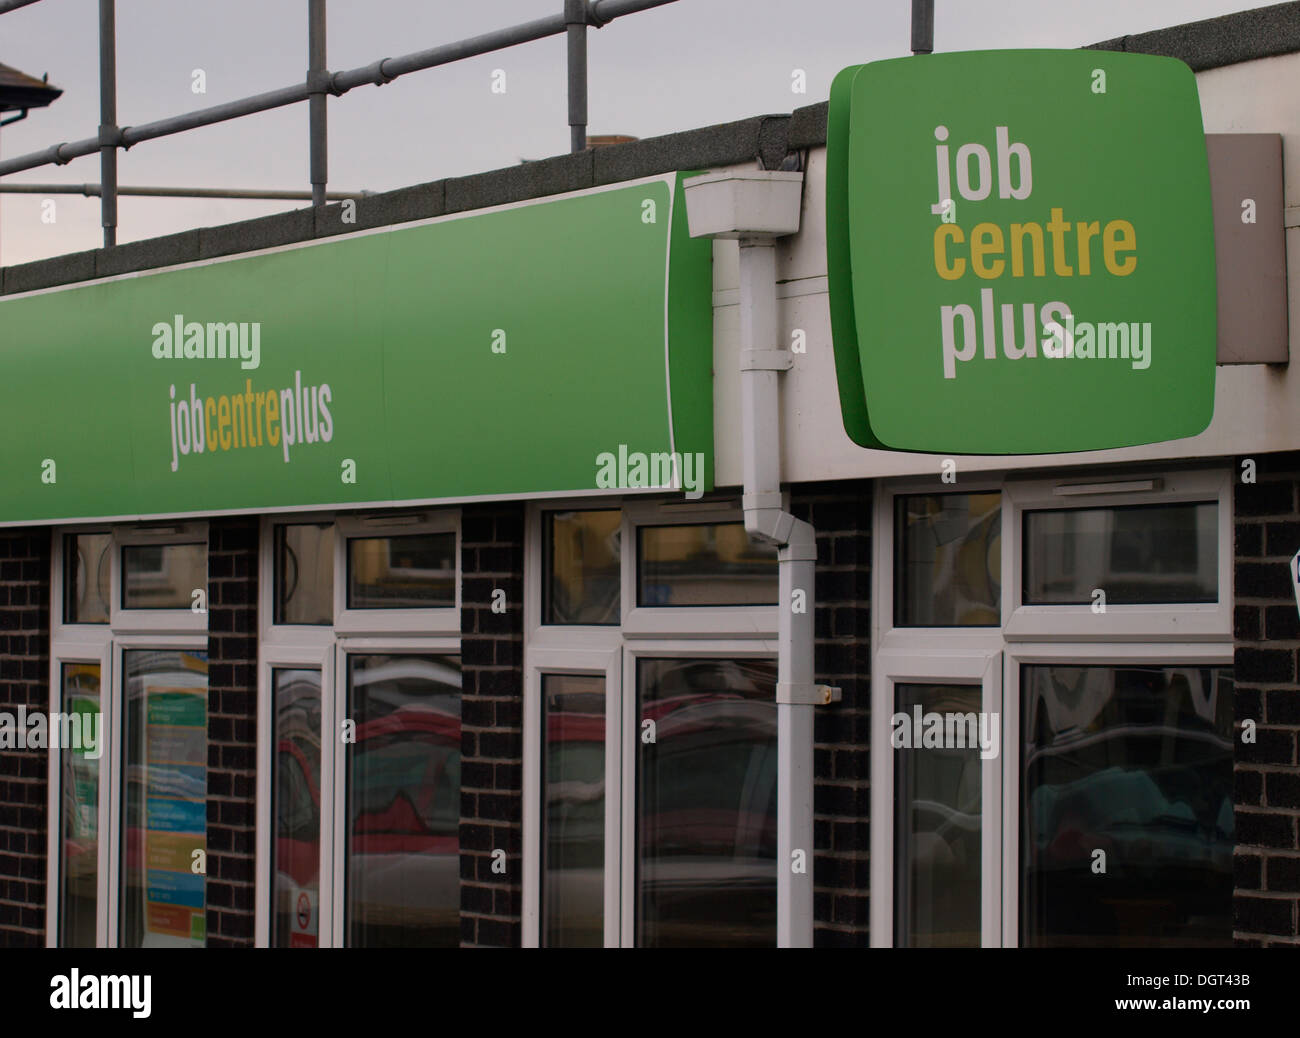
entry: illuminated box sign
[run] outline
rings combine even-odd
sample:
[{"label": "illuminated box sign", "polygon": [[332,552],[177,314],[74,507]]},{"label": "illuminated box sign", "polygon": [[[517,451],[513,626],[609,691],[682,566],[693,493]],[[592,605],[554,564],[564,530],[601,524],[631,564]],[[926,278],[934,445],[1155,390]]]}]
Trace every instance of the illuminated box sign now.
[{"label": "illuminated box sign", "polygon": [[620,185],[341,238],[0,299],[0,523],[147,516],[613,491],[673,485],[694,497],[713,486],[711,243],[689,237],[676,173]]},{"label": "illuminated box sign", "polygon": [[1216,343],[1215,255],[1207,157],[1196,85],[1189,67],[1171,58],[1095,51],[1002,51],[941,54],[890,60],[844,69],[833,82],[828,121],[828,270],[837,376],[845,427],[852,440],[866,447],[958,454],[1050,453],[1126,446],[1196,435],[1212,418]]}]

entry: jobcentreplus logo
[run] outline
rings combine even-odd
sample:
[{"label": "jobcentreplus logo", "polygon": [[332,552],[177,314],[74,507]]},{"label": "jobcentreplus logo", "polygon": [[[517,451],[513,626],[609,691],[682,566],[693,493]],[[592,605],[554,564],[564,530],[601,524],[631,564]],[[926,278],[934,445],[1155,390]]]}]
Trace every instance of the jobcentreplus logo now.
[{"label": "jobcentreplus logo", "polygon": [[177,471],[180,458],[192,454],[214,453],[262,446],[281,447],[284,463],[289,463],[293,446],[332,440],[334,433],[333,417],[329,408],[333,394],[328,383],[303,385],[301,370],[295,372],[293,385],[279,389],[255,390],[251,379],[246,379],[243,392],[204,397],[193,382],[189,387],[189,397],[176,400],[176,385],[169,386],[169,409],[171,433],[171,470]]},{"label": "jobcentreplus logo", "polygon": [[81,750],[88,759],[97,759],[102,755],[101,730],[101,713],[92,711],[46,714],[40,711],[28,711],[25,706],[19,706],[16,713],[0,712],[0,749],[68,749]]},{"label": "jobcentreplus logo", "polygon": [[79,970],[74,968],[67,974],[54,975],[51,979],[50,1006],[56,1009],[131,1009],[133,1018],[148,1018],[151,1013],[151,975],[81,975]]}]

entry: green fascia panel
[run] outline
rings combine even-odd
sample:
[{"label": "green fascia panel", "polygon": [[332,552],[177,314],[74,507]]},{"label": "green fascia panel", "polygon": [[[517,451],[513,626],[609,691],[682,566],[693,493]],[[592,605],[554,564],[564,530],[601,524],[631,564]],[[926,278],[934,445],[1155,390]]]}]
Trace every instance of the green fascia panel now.
[{"label": "green fascia panel", "polygon": [[31,522],[595,493],[601,452],[701,452],[708,490],[713,472],[711,243],[688,236],[679,174],[239,257],[0,299],[0,353],[8,376],[0,388],[0,524]]}]

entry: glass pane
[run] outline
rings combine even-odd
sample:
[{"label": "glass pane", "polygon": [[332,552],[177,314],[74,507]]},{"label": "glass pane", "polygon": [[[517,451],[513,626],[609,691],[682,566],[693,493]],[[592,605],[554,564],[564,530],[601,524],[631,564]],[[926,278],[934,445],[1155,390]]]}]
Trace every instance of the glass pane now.
[{"label": "glass pane", "polygon": [[67,534],[64,539],[64,623],[108,623],[110,616],[111,535],[107,533]]},{"label": "glass pane", "polygon": [[101,669],[99,663],[66,663],[61,666],[62,689],[60,710],[67,722],[60,732],[62,854],[59,940],[62,947],[95,947],[98,868],[99,763],[103,752],[101,702]]},{"label": "glass pane", "polygon": [[772,947],[776,939],[776,806],[777,802],[776,663],[770,660],[695,659],[642,659],[638,661],[638,733],[647,719],[654,723],[654,742],[639,734],[637,744],[637,860],[636,932],[639,946]]},{"label": "glass pane", "polygon": [[399,536],[350,539],[348,543],[348,607],[363,609],[407,608],[454,608],[456,601],[456,536],[453,532]]},{"label": "glass pane", "polygon": [[272,874],[274,878],[271,943],[273,947],[318,947],[319,938],[319,895],[321,776],[321,675],[319,670],[274,669],[272,676],[275,760],[272,791],[275,819]]},{"label": "glass pane", "polygon": [[196,849],[206,853],[207,729],[208,660],[206,651],[128,650],[122,653],[125,697],[123,801],[124,823],[121,866],[120,941],[124,947],[202,947],[206,941],[205,876],[191,871]]},{"label": "glass pane", "polygon": [[998,626],[1000,622],[1001,586],[1000,493],[899,496],[896,500],[895,546],[895,626],[945,627],[950,626]]},{"label": "glass pane", "polygon": [[544,622],[550,624],[618,624],[620,619],[621,513],[617,510],[546,513],[544,534]]},{"label": "glass pane", "polygon": [[742,523],[729,523],[643,527],[638,530],[638,605],[646,606],[776,605],[778,593],[777,547],[751,538]]},{"label": "glass pane", "polygon": [[982,689],[978,686],[896,684],[896,713],[890,723],[895,765],[895,945],[901,947],[979,947],[981,943],[981,849],[982,819],[981,744],[997,752],[989,717],[981,715]]},{"label": "glass pane", "polygon": [[122,590],[123,607],[131,609],[190,609],[194,601],[193,591],[207,589],[207,544],[130,545],[122,548],[123,581]]},{"label": "glass pane", "polygon": [[543,869],[542,942],[544,947],[601,947],[604,942],[605,739],[605,680],[597,676],[546,674],[542,678],[544,826],[543,843]]},{"label": "glass pane", "polygon": [[1233,686],[1230,668],[1137,665],[1115,666],[1029,665],[1022,667],[1022,884],[1021,943],[1026,946],[1163,947],[1227,946],[1232,942],[1233,852]]},{"label": "glass pane", "polygon": [[275,623],[330,625],[333,621],[334,528],[332,523],[283,525],[275,527],[274,580]]},{"label": "glass pane", "polygon": [[1094,589],[1104,590],[1107,604],[1216,602],[1218,597],[1217,578],[1218,553],[1217,502],[1038,511],[1025,513],[1024,600],[1027,604],[1091,604]]},{"label": "glass pane", "polygon": [[458,947],[460,938],[460,878],[459,833],[460,811],[461,678],[459,657],[366,654],[348,656],[348,718],[355,722],[355,744],[347,744],[347,872],[346,899],[348,943],[354,947]]}]

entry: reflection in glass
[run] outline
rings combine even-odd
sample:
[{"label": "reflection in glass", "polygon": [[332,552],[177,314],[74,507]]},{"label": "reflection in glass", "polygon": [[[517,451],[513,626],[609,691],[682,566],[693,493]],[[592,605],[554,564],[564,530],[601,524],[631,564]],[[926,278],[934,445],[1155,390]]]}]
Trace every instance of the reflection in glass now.
[{"label": "reflection in glass", "polygon": [[355,722],[355,743],[347,743],[347,843],[346,914],[349,946],[374,947],[457,947],[460,939],[460,863],[459,852],[461,731],[460,658],[447,656],[366,654],[348,656],[348,718]]},{"label": "reflection in glass", "polygon": [[1027,604],[1090,604],[1094,588],[1104,590],[1108,604],[1216,602],[1218,597],[1217,578],[1218,553],[1217,502],[1037,511],[1025,513],[1024,600]]},{"label": "reflection in glass", "polygon": [[448,608],[456,605],[456,534],[444,533],[348,539],[348,607],[362,609],[414,608]]},{"label": "reflection in glass", "polygon": [[599,947],[603,945],[605,806],[605,681],[597,676],[547,674],[542,676],[542,693],[544,821],[543,825],[542,944],[547,947]]},{"label": "reflection in glass", "polygon": [[66,535],[64,541],[64,623],[108,623],[110,618],[110,595],[111,533],[83,533]]},{"label": "reflection in glass", "polygon": [[104,747],[101,707],[101,671],[98,663],[63,663],[61,668],[62,688],[60,711],[69,721],[65,729],[70,738],[60,731],[62,849],[59,942],[62,947],[88,948],[96,945],[96,918],[98,867],[99,766]]},{"label": "reflection in glass", "polygon": [[620,617],[620,542],[621,514],[617,509],[546,513],[544,520],[544,622],[550,624],[618,624]]},{"label": "reflection in glass", "polygon": [[207,546],[202,543],[188,544],[128,545],[122,548],[122,606],[129,609],[190,609],[194,602],[193,591],[207,589]]},{"label": "reflection in glass", "polygon": [[769,659],[639,659],[637,669],[638,733],[646,720],[654,721],[654,741],[637,740],[636,889],[636,931],[638,946],[772,947],[776,939],[776,806],[777,802],[776,663]]},{"label": "reflection in glass", "polygon": [[272,678],[275,767],[272,778],[272,801],[275,819],[272,872],[273,886],[271,947],[317,947],[319,942],[319,895],[321,776],[321,675],[319,670],[274,669]]},{"label": "reflection in glass", "polygon": [[207,737],[208,658],[206,652],[145,649],[122,652],[125,707],[123,734],[125,761],[122,786],[123,821],[120,904],[120,944],[126,947],[202,947],[206,942],[205,875],[193,873],[194,851],[206,852],[208,742]]},{"label": "reflection in glass", "polygon": [[708,606],[776,604],[778,593],[777,552],[775,546],[752,538],[741,522],[641,527],[638,531],[638,604],[642,606]]},{"label": "reflection in glass", "polygon": [[[979,947],[981,942],[981,756],[978,741],[959,747],[920,747],[914,738],[907,747],[893,747],[895,776],[895,947]],[[896,711],[912,719],[918,706],[921,714],[963,715],[962,744],[970,743],[970,720],[982,711],[980,686],[896,684]]]},{"label": "reflection in glass", "polygon": [[[1215,946],[1231,944],[1234,840],[1232,743],[1233,689],[1230,668],[1136,665],[1114,666],[1025,665],[1022,669],[1021,843],[1023,863],[1021,944],[1025,946]],[[1098,849],[1105,853],[1105,876],[1093,871]]]},{"label": "reflection in glass", "polygon": [[334,527],[332,523],[313,523],[275,526],[274,565],[274,622],[278,624],[302,624],[327,625],[333,622]]},{"label": "reflection in glass", "polygon": [[1001,587],[1000,493],[899,496],[896,500],[895,545],[895,625],[931,627],[958,626],[995,626],[1000,625]]}]

